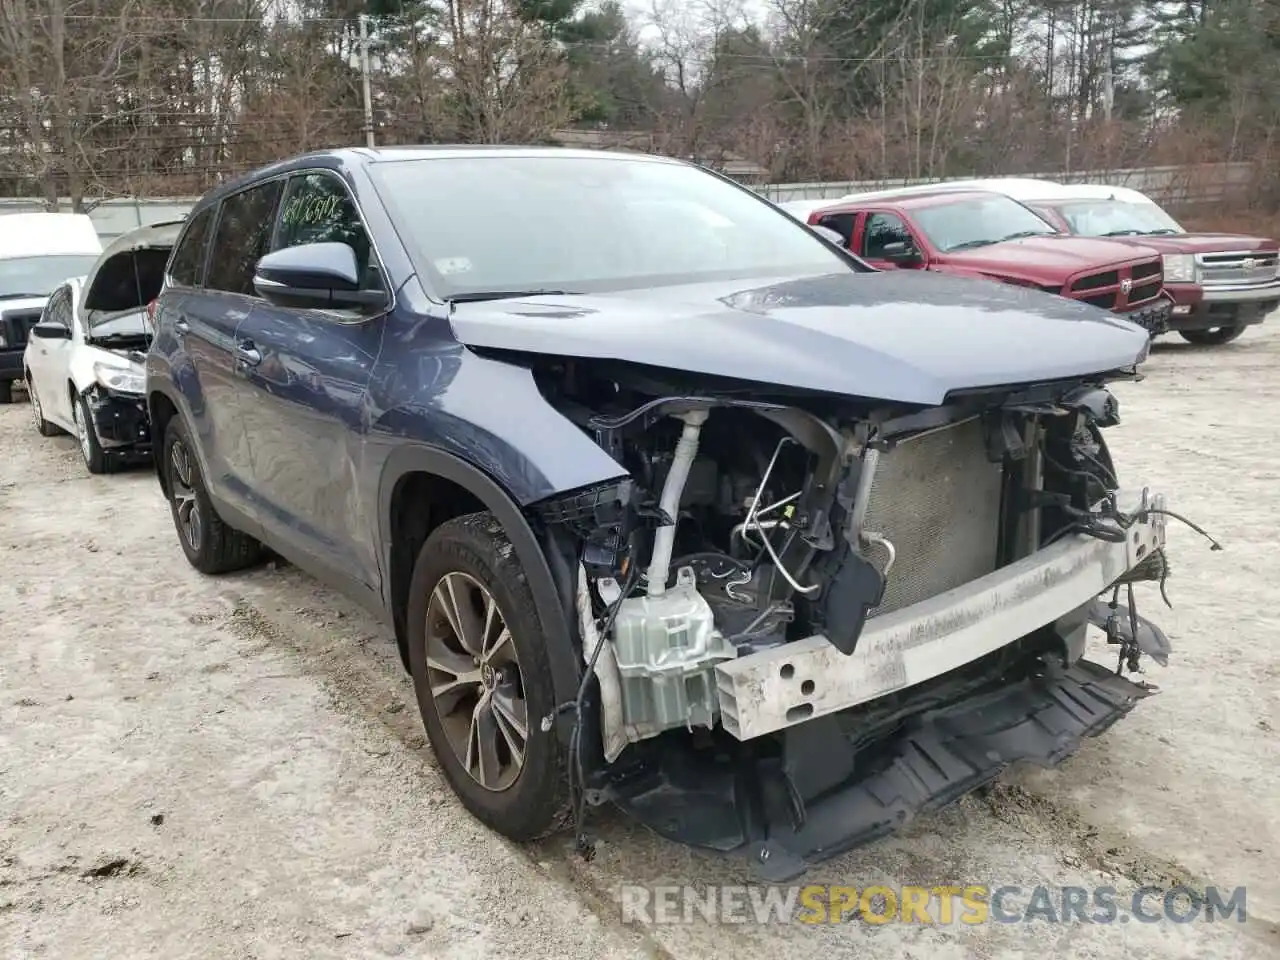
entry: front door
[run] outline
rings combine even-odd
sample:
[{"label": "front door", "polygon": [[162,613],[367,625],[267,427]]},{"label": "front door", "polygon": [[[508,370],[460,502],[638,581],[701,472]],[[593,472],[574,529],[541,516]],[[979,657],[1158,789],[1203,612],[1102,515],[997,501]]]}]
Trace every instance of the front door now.
[{"label": "front door", "polygon": [[[203,283],[177,290],[165,297],[166,308],[175,311],[170,327],[181,340],[187,362],[173,373],[188,404],[205,458],[206,480],[214,496],[257,521],[251,493],[252,465],[241,394],[248,390],[244,377],[237,376],[238,332],[260,302],[252,286],[253,266],[268,250],[276,207],[283,185],[281,180],[264,182],[222,200],[215,222],[193,223],[190,230],[212,228]],[[178,265],[176,252],[171,274]]]},{"label": "front door", "polygon": [[[280,307],[262,301],[237,331],[240,351],[237,374],[251,386],[242,412],[254,463],[254,492],[261,505],[259,517],[270,540],[305,554],[312,563],[371,592],[379,589],[378,562],[369,532],[377,527],[377,518],[361,496],[360,467],[368,426],[365,400],[371,372],[382,348],[383,319],[353,310],[327,310]],[[280,207],[274,250],[315,242],[341,242],[353,247],[367,287],[377,290],[385,286],[365,228],[345,183],[331,171],[296,174],[288,181]]]}]

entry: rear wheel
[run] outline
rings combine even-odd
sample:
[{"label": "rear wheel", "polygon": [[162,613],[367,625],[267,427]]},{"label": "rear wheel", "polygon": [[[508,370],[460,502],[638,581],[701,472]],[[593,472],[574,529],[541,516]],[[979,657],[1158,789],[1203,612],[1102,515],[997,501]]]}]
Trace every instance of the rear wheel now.
[{"label": "rear wheel", "polygon": [[28,372],[25,377],[32,413],[33,422],[40,435],[47,437],[55,436],[63,431],[44,418],[42,406],[33,380]]},{"label": "rear wheel", "polygon": [[570,805],[564,753],[550,724],[544,730],[542,721],[556,710],[550,662],[533,598],[513,548],[494,515],[486,512],[459,517],[443,524],[425,542],[414,569],[407,617],[410,668],[426,732],[448,782],[472,815],[512,840],[527,841],[552,833],[567,822]]},{"label": "rear wheel", "polygon": [[0,404],[9,404],[13,402],[12,393],[12,381],[0,381]]},{"label": "rear wheel", "polygon": [[169,421],[163,442],[162,468],[164,472],[171,511],[179,541],[185,555],[191,565],[205,574],[219,574],[244,568],[256,562],[261,554],[261,547],[257,540],[227,525],[216,512],[210,499],[185,424],[176,416]]},{"label": "rear wheel", "polygon": [[1222,345],[1233,341],[1240,337],[1246,328],[1241,325],[1198,330],[1187,330],[1179,331],[1181,337],[1188,342],[1196,345],[1211,346]]}]

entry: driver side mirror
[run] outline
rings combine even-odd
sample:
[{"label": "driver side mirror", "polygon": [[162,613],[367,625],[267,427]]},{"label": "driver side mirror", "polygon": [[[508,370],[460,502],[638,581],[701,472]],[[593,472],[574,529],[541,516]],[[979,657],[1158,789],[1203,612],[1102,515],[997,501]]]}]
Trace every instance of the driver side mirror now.
[{"label": "driver side mirror", "polygon": [[908,241],[897,241],[884,244],[882,248],[881,259],[894,263],[900,266],[917,266],[923,263],[923,258],[919,251]]},{"label": "driver side mirror", "polygon": [[71,340],[72,334],[70,327],[51,321],[40,321],[30,328],[30,334],[36,338],[48,340]]},{"label": "driver side mirror", "polygon": [[354,250],[343,242],[319,242],[290,247],[267,254],[258,261],[253,283],[258,294],[270,302],[282,306],[307,308],[376,307],[387,303],[386,293],[380,289],[361,289],[359,269]]}]

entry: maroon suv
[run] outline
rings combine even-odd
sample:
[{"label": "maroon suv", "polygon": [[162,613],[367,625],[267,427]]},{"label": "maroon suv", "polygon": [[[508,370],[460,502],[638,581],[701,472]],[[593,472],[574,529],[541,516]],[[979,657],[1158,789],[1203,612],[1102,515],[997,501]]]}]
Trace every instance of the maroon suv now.
[{"label": "maroon suv", "polygon": [[936,193],[888,194],[833,201],[809,213],[807,223],[836,231],[854,253],[878,268],[930,270],[1036,288],[1103,307],[1141,325],[1154,335],[1167,329],[1173,303],[1164,293],[1163,262],[1157,250],[1132,243],[1068,235],[1036,212],[1002,194],[984,191],[940,190]]}]

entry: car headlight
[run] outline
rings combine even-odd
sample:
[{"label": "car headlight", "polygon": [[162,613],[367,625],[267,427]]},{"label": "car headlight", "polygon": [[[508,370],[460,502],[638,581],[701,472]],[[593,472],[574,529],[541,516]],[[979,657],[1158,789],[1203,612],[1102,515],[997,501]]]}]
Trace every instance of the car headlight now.
[{"label": "car headlight", "polygon": [[1194,282],[1196,278],[1196,269],[1194,256],[1189,254],[1177,254],[1173,255],[1163,255],[1164,282]]},{"label": "car headlight", "polygon": [[100,362],[95,362],[94,367],[95,377],[99,384],[110,390],[122,393],[141,394],[145,391],[145,380],[143,375],[131,369],[112,365]]}]

